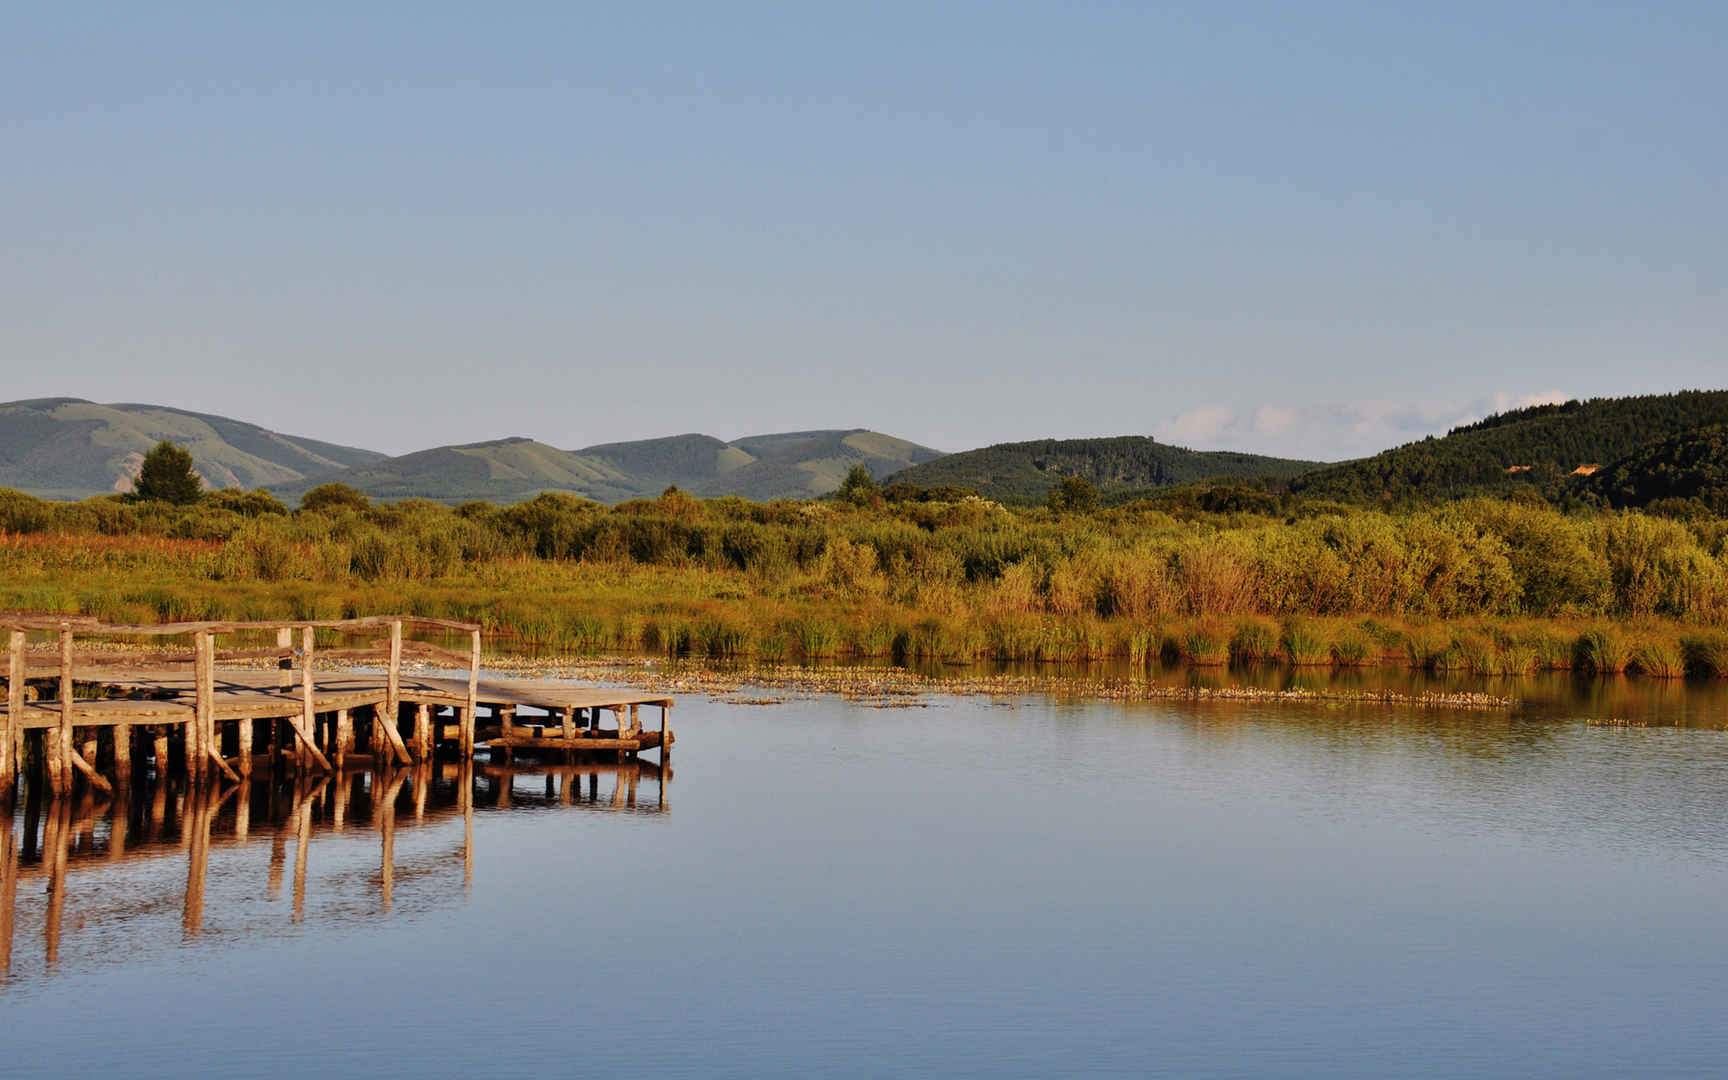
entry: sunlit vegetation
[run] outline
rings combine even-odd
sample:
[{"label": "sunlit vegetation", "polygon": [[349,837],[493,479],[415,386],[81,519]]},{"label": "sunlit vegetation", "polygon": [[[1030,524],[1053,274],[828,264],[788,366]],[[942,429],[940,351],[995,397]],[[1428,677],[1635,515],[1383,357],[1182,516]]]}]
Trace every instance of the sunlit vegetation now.
[{"label": "sunlit vegetation", "polygon": [[1181,659],[1200,666],[1255,662],[1353,667],[1389,663],[1496,678],[1552,669],[1662,676],[1728,673],[1728,522],[1609,510],[1564,512],[1530,501],[1479,498],[1402,512],[1313,504],[1277,513],[1215,512],[1162,499],[1096,509],[1005,506],[956,492],[888,494],[858,484],[850,499],[819,501],[700,500],[678,491],[610,508],[567,495],[545,495],[511,506],[377,503],[341,489],[315,492],[294,512],[263,492],[216,492],[189,506],[108,497],[60,504],[0,490],[0,607],[84,613],[123,623],[196,618],[327,619],[393,610],[483,622],[505,648],[589,652],[632,650],[776,662],[851,657],[966,662],[982,659],[1045,662]]}]

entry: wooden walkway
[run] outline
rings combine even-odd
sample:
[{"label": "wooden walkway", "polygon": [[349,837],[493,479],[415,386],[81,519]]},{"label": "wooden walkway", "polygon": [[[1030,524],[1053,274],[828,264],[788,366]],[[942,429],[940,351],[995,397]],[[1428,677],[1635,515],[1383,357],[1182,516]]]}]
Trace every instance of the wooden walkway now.
[{"label": "wooden walkway", "polygon": [[[0,614],[0,628],[10,629],[5,707],[0,710],[0,795],[11,789],[26,761],[39,766],[54,792],[70,791],[76,775],[105,791],[147,757],[160,775],[178,762],[195,779],[211,772],[238,781],[260,763],[329,772],[354,764],[410,765],[453,755],[467,761],[481,743],[508,757],[519,751],[564,755],[610,751],[622,759],[655,748],[665,761],[675,737],[666,725],[671,697],[542,681],[480,678],[480,627],[470,624],[400,615],[291,625],[234,622],[120,626],[48,616]],[[190,636],[191,652],[166,650],[143,657],[112,648],[116,638]],[[368,648],[316,650],[316,632],[387,635]],[[405,626],[468,637],[466,653],[404,639]],[[466,678],[436,678],[403,671],[404,657],[467,670]],[[30,632],[53,632],[60,644],[54,663],[26,648]],[[277,645],[217,652],[217,638],[272,636]],[[377,662],[379,673],[317,669],[320,656],[348,664]],[[639,718],[643,706],[660,708],[658,729],[644,729]],[[278,664],[272,668],[217,668],[222,660]],[[79,653],[78,635],[104,643]]]}]

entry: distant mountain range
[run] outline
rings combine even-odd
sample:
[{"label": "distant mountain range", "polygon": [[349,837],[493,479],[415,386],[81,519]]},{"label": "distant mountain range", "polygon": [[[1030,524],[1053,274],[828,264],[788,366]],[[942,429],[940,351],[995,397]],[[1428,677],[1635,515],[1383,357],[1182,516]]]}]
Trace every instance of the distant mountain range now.
[{"label": "distant mountain range", "polygon": [[570,452],[524,438],[434,448],[397,457],[275,432],[228,418],[145,404],[99,404],[72,397],[0,403],[0,485],[48,498],[74,499],[129,490],[144,453],[164,438],[188,448],[207,487],[265,488],[291,502],[315,485],[339,480],[378,498],[422,497],[451,503],[478,499],[508,504],[547,490],[569,491],[607,503],[657,495],[671,484],[701,496],[736,494],[755,499],[817,496],[833,491],[853,465],[862,464],[877,478],[941,456],[939,451],[864,429],[768,434],[728,442],[697,434],[600,445]]},{"label": "distant mountain range", "polygon": [[564,450],[522,437],[438,448],[396,456],[271,431],[230,418],[147,404],[100,404],[68,397],[0,403],[0,485],[48,498],[73,499],[129,490],[143,454],[164,438],[186,447],[207,487],[267,488],[290,503],[315,485],[339,481],[382,499],[417,497],[453,503],[478,499],[505,505],[547,491],[566,491],[608,503],[655,496],[672,484],[703,498],[734,494],[757,500],[830,494],[854,465],[863,465],[879,482],[963,487],[1000,500],[1040,501],[1062,477],[1083,476],[1107,496],[1132,499],[1134,493],[1211,480],[1259,479],[1299,496],[1363,503],[1425,502],[1527,487],[1554,499],[1586,498],[1627,506],[1668,498],[1728,506],[1727,390],[1568,402],[1507,412],[1366,458],[1333,464],[1221,451],[1195,451],[1136,436],[1008,443],[951,454],[864,429],[791,432],[725,441],[698,433]]},{"label": "distant mountain range", "polygon": [[890,482],[904,482],[926,487],[956,484],[999,499],[1025,500],[1045,498],[1050,488],[1064,476],[1083,476],[1105,495],[1164,487],[1206,479],[1257,477],[1289,479],[1317,467],[1320,463],[1225,451],[1194,451],[1138,436],[1005,443],[949,455],[890,476]]},{"label": "distant mountain range", "polygon": [[524,438],[442,447],[314,475],[283,487],[277,494],[293,498],[315,485],[338,480],[379,498],[419,497],[449,502],[484,500],[506,505],[545,491],[571,491],[606,503],[654,496],[672,484],[701,497],[735,494],[753,499],[806,498],[831,493],[854,465],[862,465],[877,478],[940,456],[940,452],[904,440],[861,429],[768,434],[725,442],[707,435],[695,434],[593,446],[570,452]]}]

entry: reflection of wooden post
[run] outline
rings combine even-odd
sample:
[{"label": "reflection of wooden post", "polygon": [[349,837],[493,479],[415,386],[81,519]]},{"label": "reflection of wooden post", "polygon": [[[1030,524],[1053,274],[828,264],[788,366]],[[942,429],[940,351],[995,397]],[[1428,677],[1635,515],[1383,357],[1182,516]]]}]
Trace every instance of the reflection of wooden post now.
[{"label": "reflection of wooden post", "polygon": [[459,798],[464,820],[464,884],[471,884],[473,875],[473,777],[471,757],[465,757],[460,764],[458,772]]},{"label": "reflection of wooden post", "polygon": [[192,834],[188,858],[188,872],[183,911],[183,930],[189,937],[201,932],[204,907],[204,895],[207,875],[211,820],[214,806],[211,789],[201,786],[193,787],[188,797],[187,818],[183,825]]},{"label": "reflection of wooden post", "polygon": [[65,905],[65,883],[70,835],[70,821],[71,805],[69,800],[55,799],[49,809],[49,818],[45,830],[45,849],[43,854],[49,873],[47,914],[44,927],[45,961],[49,967],[56,965]]},{"label": "reflection of wooden post", "polygon": [[474,752],[475,732],[478,703],[478,681],[481,652],[481,631],[476,629],[471,632],[471,666],[468,690],[467,706],[462,720],[461,749],[465,760],[471,759]]},{"label": "reflection of wooden post", "polygon": [[22,756],[24,711],[25,707],[25,634],[18,629],[10,632],[8,660],[8,690],[6,723],[0,726],[0,799],[6,798],[13,789]]},{"label": "reflection of wooden post", "polygon": [[378,817],[381,834],[381,888],[383,911],[389,912],[393,901],[394,865],[394,843],[396,827],[396,799],[407,777],[407,773],[397,772],[385,789],[378,807]]},{"label": "reflection of wooden post", "polygon": [[50,756],[50,763],[53,770],[51,784],[53,792],[64,793],[71,789],[73,767],[71,763],[74,749],[72,656],[73,648],[73,633],[69,625],[63,623],[60,632],[60,672],[59,689],[60,705],[58,735],[45,741],[53,743],[54,751]]},{"label": "reflection of wooden post", "polygon": [[236,840],[245,842],[249,833],[251,790],[251,782],[249,777],[242,780],[236,794],[236,804],[234,834]]},{"label": "reflection of wooden post", "polygon": [[[297,923],[303,920],[309,843],[311,836],[311,818],[312,800],[310,796],[299,798],[296,808],[296,855],[294,872],[292,920]],[[297,785],[297,797],[300,792]]]},{"label": "reflection of wooden post", "polygon": [[159,773],[154,787],[151,805],[149,839],[154,842],[161,842],[167,813],[167,801],[168,787],[165,770]]},{"label": "reflection of wooden post", "polygon": [[17,887],[19,872],[17,844],[13,829],[13,802],[9,794],[0,796],[0,983],[10,975]]}]

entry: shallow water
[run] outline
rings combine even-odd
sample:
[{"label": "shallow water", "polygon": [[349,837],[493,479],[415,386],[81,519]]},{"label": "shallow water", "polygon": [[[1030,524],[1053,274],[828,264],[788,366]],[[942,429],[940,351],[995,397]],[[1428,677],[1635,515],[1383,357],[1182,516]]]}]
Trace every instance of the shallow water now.
[{"label": "shallow water", "polygon": [[[460,775],[354,776],[316,791],[259,782],[225,797],[138,784],[119,822],[99,804],[20,804],[13,817],[9,978],[0,991],[8,1075],[389,1075],[635,1073],[714,1076],[1159,1074],[1177,1076],[1715,1075],[1728,1057],[1728,921],[1718,915],[1728,888],[1728,714],[1715,687],[1658,686],[1603,699],[1569,683],[1518,713],[1227,702],[1127,704],[927,697],[925,708],[878,710],[823,697],[766,709],[681,700],[673,776],[654,767],[507,773],[478,765],[466,800]],[[1689,727],[1607,727],[1586,720],[1658,721],[1673,714]]]}]

